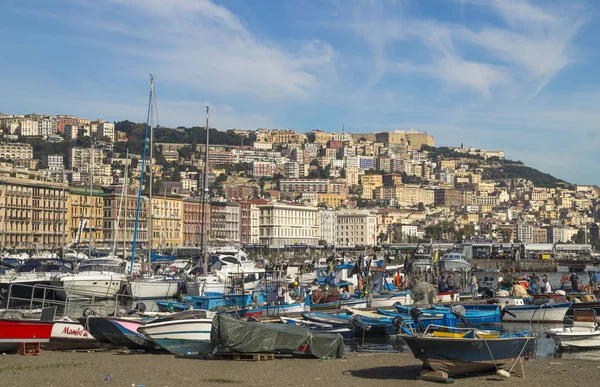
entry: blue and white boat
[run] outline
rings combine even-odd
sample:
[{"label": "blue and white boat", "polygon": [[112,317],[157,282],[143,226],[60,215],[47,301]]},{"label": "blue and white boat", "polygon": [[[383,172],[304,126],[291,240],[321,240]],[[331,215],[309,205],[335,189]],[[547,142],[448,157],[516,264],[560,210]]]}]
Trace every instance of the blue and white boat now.
[{"label": "blue and white boat", "polygon": [[215,315],[214,313],[206,311],[188,311],[175,314],[165,318],[160,319],[142,326],[138,328],[138,332],[144,335],[150,340],[171,353],[178,355],[192,355],[211,353],[215,347],[211,343],[210,337],[212,326],[212,321]]}]

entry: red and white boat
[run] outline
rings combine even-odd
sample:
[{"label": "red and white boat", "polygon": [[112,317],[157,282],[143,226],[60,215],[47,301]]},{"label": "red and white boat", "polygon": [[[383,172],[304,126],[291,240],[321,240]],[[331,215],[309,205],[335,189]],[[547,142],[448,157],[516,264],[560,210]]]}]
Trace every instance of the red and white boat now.
[{"label": "red and white boat", "polygon": [[30,343],[35,342],[44,343],[48,343],[50,339],[54,322],[44,322],[31,320],[5,319],[0,319],[0,351],[9,352],[16,351],[19,343]]},{"label": "red and white boat", "polygon": [[53,350],[91,349],[94,348],[98,348],[100,344],[79,322],[71,320],[66,317],[59,320],[54,321],[54,325],[52,329],[49,343],[44,346],[47,348]]}]

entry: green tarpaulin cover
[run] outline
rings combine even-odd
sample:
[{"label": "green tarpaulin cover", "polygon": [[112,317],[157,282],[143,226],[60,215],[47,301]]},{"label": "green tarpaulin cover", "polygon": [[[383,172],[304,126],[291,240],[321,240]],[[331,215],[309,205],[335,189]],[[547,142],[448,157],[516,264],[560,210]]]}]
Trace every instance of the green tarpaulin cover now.
[{"label": "green tarpaulin cover", "polygon": [[343,337],[338,334],[319,333],[313,332],[306,328],[287,324],[250,322],[237,319],[222,314],[215,317],[212,324],[211,337],[212,343],[227,351],[243,353],[276,353],[309,354],[319,358],[340,358],[344,357]]}]

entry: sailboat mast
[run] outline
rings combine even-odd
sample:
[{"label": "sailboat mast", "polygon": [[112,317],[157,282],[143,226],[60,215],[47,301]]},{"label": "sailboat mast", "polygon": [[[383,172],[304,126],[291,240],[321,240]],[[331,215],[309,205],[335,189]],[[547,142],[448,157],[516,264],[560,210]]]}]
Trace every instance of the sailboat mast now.
[{"label": "sailboat mast", "polygon": [[[132,249],[131,262],[129,273],[131,275],[133,270],[135,255],[137,244],[137,235],[139,227],[139,215],[141,203],[142,189],[144,180],[146,155],[148,136],[151,107],[154,90],[154,78],[151,74],[150,79],[150,89],[148,106],[147,119],[146,123],[144,145],[142,157],[142,163],[139,183],[138,192],[136,212],[135,221],[133,241]],[[151,211],[151,208],[148,210]]]},{"label": "sailboat mast", "polygon": [[[122,189],[117,216],[116,222],[114,228],[114,238],[112,251],[112,255],[116,255],[116,249],[118,237],[118,232],[120,220],[121,215],[122,211],[124,197],[124,193],[126,188],[126,177],[125,179],[127,166],[126,164],[124,175],[122,187]],[[128,148],[127,151],[127,155],[126,160],[128,160]]]},{"label": "sailboat mast", "polygon": [[88,258],[91,258],[91,251],[93,243],[93,233],[92,229],[93,225],[93,212],[94,208],[93,201],[93,189],[94,167],[94,156],[95,144],[92,139],[91,150],[91,154],[90,177],[90,215],[89,219],[90,219],[88,227],[89,232],[88,239]]},{"label": "sailboat mast", "polygon": [[203,263],[203,272],[206,276],[208,269],[208,262],[205,245],[208,241],[205,238],[205,232],[206,228],[205,224],[206,214],[205,216],[206,209],[206,205],[208,193],[208,175],[209,153],[209,108],[210,107],[206,106],[206,127],[205,125],[206,133],[205,162],[204,165],[203,185],[201,198],[202,204],[202,212],[201,235],[201,252]]},{"label": "sailboat mast", "polygon": [[124,221],[123,244],[123,259],[127,258],[126,257],[127,230],[128,222],[128,179],[129,161],[129,157],[128,153],[130,148],[127,148],[127,155],[125,173],[124,177],[125,183],[124,201],[125,205]]},{"label": "sailboat mast", "polygon": [[[150,138],[149,176],[149,213],[148,220],[149,222],[148,227],[149,239],[148,243],[147,260],[147,268],[148,274],[150,271],[151,257],[153,242],[153,236],[154,232],[153,225],[154,214],[153,197],[153,130],[153,116],[151,112],[150,116],[150,124],[149,128],[150,132]],[[150,108],[152,112],[154,105],[155,107],[153,100]],[[154,92],[151,98],[154,99]]]}]

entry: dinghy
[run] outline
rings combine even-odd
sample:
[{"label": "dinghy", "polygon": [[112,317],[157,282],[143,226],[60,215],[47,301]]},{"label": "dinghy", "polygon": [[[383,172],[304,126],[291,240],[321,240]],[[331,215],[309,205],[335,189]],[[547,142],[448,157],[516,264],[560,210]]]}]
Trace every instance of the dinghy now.
[{"label": "dinghy", "polygon": [[598,326],[595,321],[596,317],[595,311],[591,309],[586,310],[580,309],[574,311],[574,318],[572,326],[566,326],[562,328],[555,328],[545,331],[546,335],[552,338],[558,347],[564,349],[595,349],[600,348],[600,331]]}]

